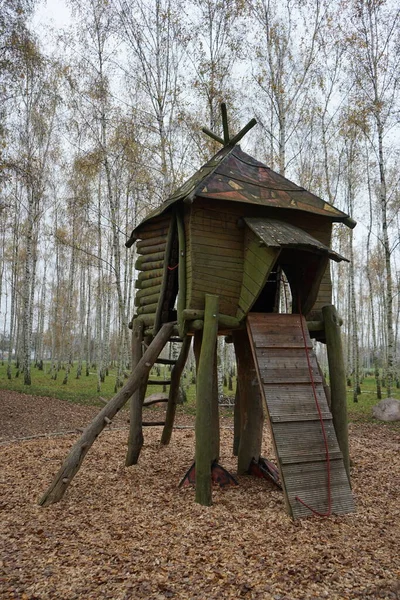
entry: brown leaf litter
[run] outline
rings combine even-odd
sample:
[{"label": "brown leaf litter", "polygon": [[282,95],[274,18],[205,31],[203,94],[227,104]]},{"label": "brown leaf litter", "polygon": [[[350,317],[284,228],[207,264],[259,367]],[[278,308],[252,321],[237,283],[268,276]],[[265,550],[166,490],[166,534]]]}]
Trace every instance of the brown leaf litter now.
[{"label": "brown leaf litter", "polygon": [[[218,599],[301,600],[364,600],[400,598],[399,572],[400,522],[399,496],[400,486],[399,433],[385,425],[355,424],[350,427],[353,489],[358,512],[344,517],[310,518],[294,522],[285,513],[282,493],[269,482],[244,476],[238,478],[240,486],[213,490],[213,507],[206,508],[195,504],[193,488],[178,489],[177,485],[194,458],[194,429],[176,429],[169,447],[159,447],[161,427],[145,429],[145,443],[138,466],[124,468],[127,435],[126,413],[121,415],[115,429],[106,429],[93,446],[62,501],[45,509],[36,504],[76,438],[76,434],[48,435],[53,432],[71,431],[84,427],[99,408],[77,406],[53,399],[45,399],[0,391],[0,408],[2,416],[0,519],[1,546],[0,565],[0,595],[1,599],[42,600]],[[221,435],[221,465],[235,473],[235,459],[232,455],[232,421],[225,417]],[[266,428],[264,455],[273,457]],[[43,435],[47,437],[20,440],[14,438]],[[187,425],[189,417],[180,417]]]}]

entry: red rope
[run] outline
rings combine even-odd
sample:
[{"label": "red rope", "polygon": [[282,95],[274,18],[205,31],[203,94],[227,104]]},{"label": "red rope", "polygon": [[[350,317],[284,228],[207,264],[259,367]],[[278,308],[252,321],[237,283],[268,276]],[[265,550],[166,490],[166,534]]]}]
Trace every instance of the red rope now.
[{"label": "red rope", "polygon": [[176,269],[179,265],[179,263],[178,263],[173,267],[167,266],[168,270],[172,271]]},{"label": "red rope", "polygon": [[329,517],[332,513],[331,484],[331,478],[330,459],[327,436],[323,420],[321,409],[318,401],[316,388],[314,380],[307,341],[304,328],[303,318],[301,310],[301,304],[299,298],[299,306],[300,320],[303,338],[307,361],[310,378],[316,406],[318,412],[324,440],[327,469],[327,481],[328,503],[328,508],[326,512],[322,513],[314,509],[297,496],[294,498],[311,511],[315,515],[323,517]]}]

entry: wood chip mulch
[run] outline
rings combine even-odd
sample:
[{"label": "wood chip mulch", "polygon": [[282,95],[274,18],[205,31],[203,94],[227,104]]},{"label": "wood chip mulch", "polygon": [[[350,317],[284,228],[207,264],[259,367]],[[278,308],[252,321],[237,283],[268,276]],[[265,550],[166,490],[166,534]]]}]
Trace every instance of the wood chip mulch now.
[{"label": "wood chip mulch", "polygon": [[[189,488],[178,489],[177,485],[194,458],[194,429],[176,429],[169,447],[159,447],[160,427],[145,429],[145,443],[139,464],[129,468],[124,467],[127,434],[126,415],[120,416],[115,429],[106,429],[93,446],[62,501],[45,509],[37,504],[78,434],[48,435],[83,428],[99,408],[72,405],[59,400],[38,398],[0,391],[1,436],[0,453],[0,598],[26,600],[80,600],[193,599],[210,600],[219,598],[273,600],[348,600],[399,599],[400,495],[399,432],[385,425],[353,424],[350,428],[353,489],[358,512],[344,517],[310,518],[294,522],[285,513],[282,493],[268,481],[239,476],[239,486],[213,490],[213,507],[205,508],[194,503],[194,491]],[[221,433],[221,464],[234,474],[236,468],[232,450],[232,420],[226,418]],[[266,428],[264,455],[273,457]]]}]

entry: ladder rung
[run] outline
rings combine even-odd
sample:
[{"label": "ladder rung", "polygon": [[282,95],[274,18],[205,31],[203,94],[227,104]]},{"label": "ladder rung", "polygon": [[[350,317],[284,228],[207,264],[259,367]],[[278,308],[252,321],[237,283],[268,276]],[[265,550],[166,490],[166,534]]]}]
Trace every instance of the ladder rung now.
[{"label": "ladder rung", "polygon": [[142,426],[146,427],[153,426],[164,426],[165,424],[165,422],[163,421],[153,421],[147,422],[149,421],[143,421],[142,424]]},{"label": "ladder rung", "polygon": [[147,385],[168,385],[171,383],[170,380],[148,380]]},{"label": "ladder rung", "polygon": [[158,359],[154,362],[158,364],[169,365],[175,365],[177,361],[173,359],[157,358]]}]

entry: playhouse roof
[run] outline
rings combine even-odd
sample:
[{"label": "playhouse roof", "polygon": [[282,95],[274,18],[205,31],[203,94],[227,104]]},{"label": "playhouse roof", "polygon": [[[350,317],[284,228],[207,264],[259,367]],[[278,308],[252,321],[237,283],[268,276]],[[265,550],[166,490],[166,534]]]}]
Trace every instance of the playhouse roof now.
[{"label": "playhouse roof", "polygon": [[250,218],[248,217],[243,219],[247,225],[268,248],[289,248],[302,249],[328,255],[329,257],[337,262],[344,261],[349,262],[346,258],[331,249],[316,239],[305,231],[291,224],[274,219],[260,218]]},{"label": "playhouse roof", "polygon": [[[277,173],[264,164],[242,151],[239,145],[226,145],[180,187],[159,207],[150,213],[146,217],[138,227],[144,222],[163,213],[170,206],[180,200],[192,201],[197,197],[207,198],[279,208],[298,210],[326,217],[335,222],[344,222],[348,225],[354,226],[346,213],[339,210],[329,203]],[[134,242],[136,228],[127,244],[129,246]]]}]

